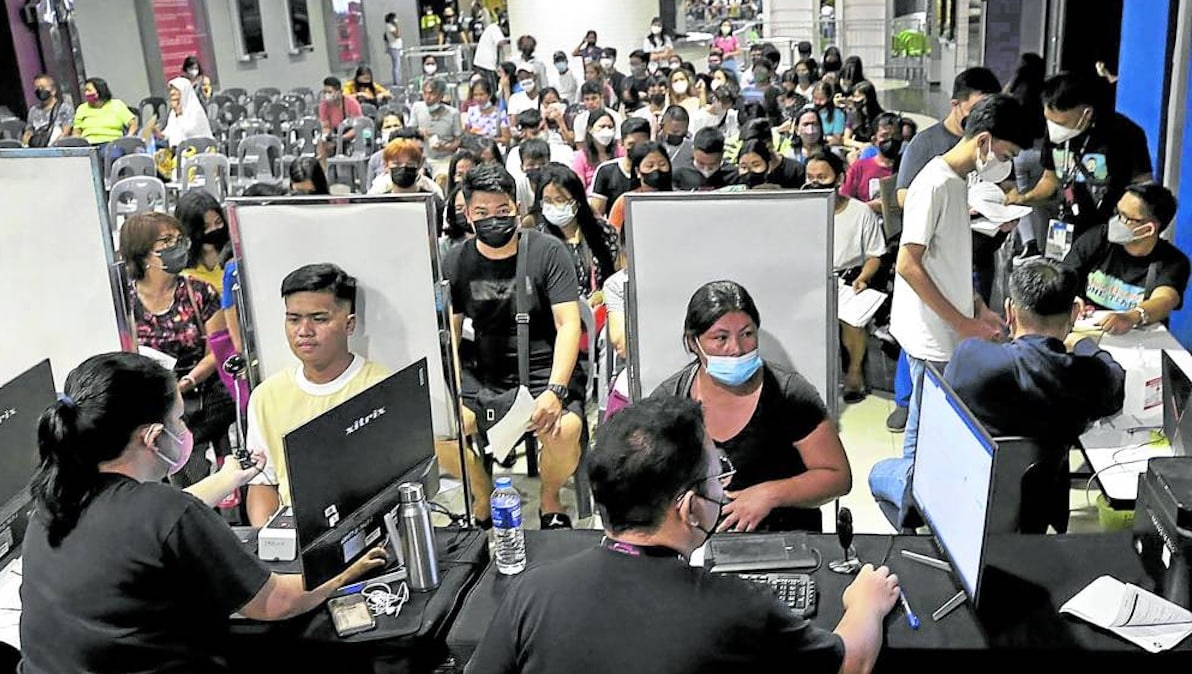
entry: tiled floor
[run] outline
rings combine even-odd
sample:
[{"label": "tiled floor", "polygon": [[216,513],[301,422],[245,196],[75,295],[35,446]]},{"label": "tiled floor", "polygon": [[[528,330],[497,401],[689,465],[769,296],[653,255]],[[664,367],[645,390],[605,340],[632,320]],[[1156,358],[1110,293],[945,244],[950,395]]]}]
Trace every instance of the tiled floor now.
[{"label": "tiled floor", "polygon": [[[894,530],[881,513],[869,492],[867,480],[870,469],[879,459],[901,456],[903,435],[887,432],[885,425],[886,418],[893,409],[893,401],[881,394],[872,394],[859,404],[844,406],[840,420],[841,437],[853,472],[853,490],[839,501],[840,505],[849,508],[853,515],[855,532],[892,534]],[[510,474],[522,495],[523,501],[524,527],[532,529],[539,528],[539,480],[526,476],[524,455],[512,469],[496,468],[496,475]],[[1088,494],[1082,485],[1071,492],[1070,531],[1074,533],[1100,531],[1098,513],[1095,504],[1097,493],[1095,485]],[[458,482],[445,478],[436,501],[454,512],[463,512],[463,494]],[[823,507],[825,531],[834,531],[836,505],[830,504]],[[563,500],[575,518],[575,495],[573,485],[564,489]],[[574,521],[577,528],[600,528],[598,518]],[[446,525],[446,517],[436,516],[436,525]]]}]

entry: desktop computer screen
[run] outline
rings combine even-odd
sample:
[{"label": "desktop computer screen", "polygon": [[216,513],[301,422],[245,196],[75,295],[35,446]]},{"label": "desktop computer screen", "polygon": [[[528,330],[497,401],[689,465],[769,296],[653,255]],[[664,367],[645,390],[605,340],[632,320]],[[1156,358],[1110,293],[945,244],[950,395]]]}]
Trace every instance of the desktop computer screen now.
[{"label": "desktop computer screen", "polygon": [[39,463],[37,429],[40,416],[56,399],[54,381],[49,360],[45,360],[0,387],[0,558],[21,545],[31,500],[28,490],[28,485]]},{"label": "desktop computer screen", "polygon": [[995,443],[934,368],[928,365],[923,381],[918,434],[912,485],[913,499],[951,564],[970,600],[976,605],[982,574],[993,472]]},{"label": "desktop computer screen", "polygon": [[1163,429],[1175,456],[1189,456],[1189,433],[1192,433],[1192,415],[1188,414],[1190,400],[1192,400],[1192,382],[1186,372],[1166,350],[1162,352],[1163,415]]},{"label": "desktop computer screen", "polygon": [[423,358],[284,436],[283,440],[291,488],[292,502],[299,545],[307,545],[331,529],[425,459],[434,455],[434,438],[430,402],[427,360]]}]

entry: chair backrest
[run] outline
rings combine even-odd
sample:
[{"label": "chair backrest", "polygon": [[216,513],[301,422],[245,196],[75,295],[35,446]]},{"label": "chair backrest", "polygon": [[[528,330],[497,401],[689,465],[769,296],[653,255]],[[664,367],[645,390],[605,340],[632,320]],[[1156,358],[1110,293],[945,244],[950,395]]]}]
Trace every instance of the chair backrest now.
[{"label": "chair backrest", "polygon": [[[338,127],[338,154],[344,156],[371,156],[376,150],[375,127],[373,120],[366,117],[355,117],[344,120]],[[345,132],[354,128],[356,132],[354,137],[350,140],[344,138]]]},{"label": "chair backrest", "polygon": [[273,99],[269,96],[257,94],[253,96],[251,102],[251,111],[252,116],[259,119],[264,119],[263,115],[266,109],[273,103]]},{"label": "chair backrest", "polygon": [[281,89],[274,87],[263,87],[256,90],[253,97],[262,96],[268,96],[271,100],[276,101],[281,95]]},{"label": "chair backrest", "polygon": [[168,103],[166,99],[161,97],[146,97],[139,102],[136,111],[140,123],[143,128],[146,125],[151,117],[156,116],[159,127],[164,128],[168,115]]},{"label": "chair backrest", "polygon": [[235,124],[248,118],[248,113],[247,109],[244,105],[237,103],[232,103],[220,108],[218,118],[220,123],[229,128]]},{"label": "chair backrest", "polygon": [[109,142],[103,153],[103,167],[106,185],[110,188],[114,181],[112,177],[112,167],[115,160],[121,156],[146,152],[145,140],[136,136],[124,136]]},{"label": "chair backrest", "polygon": [[62,137],[53,142],[51,146],[58,147],[90,147],[91,145],[88,141],[80,137],[69,136],[67,137]]},{"label": "chair backrest", "polygon": [[375,104],[367,102],[361,102],[362,115],[371,119],[375,122],[378,120],[378,108]]},{"label": "chair backrest", "polygon": [[290,153],[295,156],[317,156],[318,146],[322,133],[322,127],[320,121],[314,117],[303,117],[291,125],[288,133],[290,149]]},{"label": "chair backrest", "polygon": [[282,103],[270,103],[259,117],[268,124],[270,133],[284,138],[285,133],[289,128],[284,125],[297,119],[297,114],[289,107]]},{"label": "chair backrest", "polygon": [[176,147],[175,152],[176,157],[184,157],[195,154],[214,152],[218,152],[219,148],[219,143],[213,138],[199,138],[188,139],[183,141]]},{"label": "chair backrest", "polygon": [[5,139],[0,139],[0,149],[19,149],[23,147],[20,141],[15,139],[3,138]]},{"label": "chair backrest", "polygon": [[123,221],[120,217],[153,210],[167,211],[167,193],[164,183],[156,177],[136,176],[118,181],[112,185],[109,196],[109,212],[113,229],[117,233]]},{"label": "chair backrest", "polygon": [[401,104],[391,102],[378,107],[375,119],[379,126],[385,117],[391,114],[396,114],[401,117],[404,124],[408,118],[407,112]]},{"label": "chair backrest", "polygon": [[238,153],[240,145],[244,138],[254,135],[268,134],[268,126],[264,121],[253,119],[244,119],[237,122],[230,127],[227,134],[227,146],[229,154]]},{"label": "chair backrest", "polygon": [[128,154],[118,158],[113,162],[109,177],[111,182],[115,183],[122,179],[136,176],[157,177],[157,167],[153,157],[146,154]]},{"label": "chair backrest", "polygon": [[223,154],[205,153],[182,159],[180,178],[183,193],[193,185],[199,186],[221,202],[230,194],[230,187],[231,175],[229,158]]},{"label": "chair backrest", "polygon": [[220,93],[233,99],[237,103],[243,105],[247,104],[249,100],[249,96],[246,90],[242,88],[231,88],[221,91]]},{"label": "chair backrest", "polygon": [[9,139],[20,140],[25,130],[25,122],[18,119],[11,119],[0,122],[0,138]]},{"label": "chair backrest", "polygon": [[240,141],[238,148],[238,162],[241,180],[249,178],[247,169],[252,169],[252,179],[258,181],[282,181],[280,161],[283,152],[283,144],[281,139],[275,136],[264,134],[248,135]]},{"label": "chair backrest", "polygon": [[313,89],[306,87],[295,87],[290,90],[290,93],[298,96],[304,99],[308,107],[313,106],[316,97]]},{"label": "chair backrest", "polygon": [[298,117],[304,116],[308,108],[307,101],[302,97],[292,93],[281,96],[281,102],[288,106]]},{"label": "chair backrest", "polygon": [[1045,533],[1049,524],[1062,534],[1067,530],[1069,488],[1068,483],[1068,445],[1021,437],[995,437],[993,480],[989,508],[990,513],[987,528],[990,533]]}]

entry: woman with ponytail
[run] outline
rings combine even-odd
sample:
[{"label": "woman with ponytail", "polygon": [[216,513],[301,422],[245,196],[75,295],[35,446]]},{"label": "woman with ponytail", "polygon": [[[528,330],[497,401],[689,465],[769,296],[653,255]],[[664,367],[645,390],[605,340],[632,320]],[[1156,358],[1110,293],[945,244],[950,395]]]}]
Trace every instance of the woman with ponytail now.
[{"label": "woman with ponytail", "polygon": [[233,611],[257,620],[281,620],[318,607],[336,589],[384,563],[384,552],[372,549],[338,577],[307,593],[299,575],[273,575],[238,540],[213,508],[227,493],[248,483],[264,466],[264,454],[257,453],[249,469],[229,460],[218,473],[182,492],[162,480],[186,464],[194,444],[182,417],[183,404],[174,375],[147,357],[129,353],[112,353],[91,357],[67,376],[64,396],[41,415],[38,431],[40,466],[30,486],[36,509],[26,532],[23,555],[21,642],[23,674],[76,671],[107,672],[223,671],[219,637]]}]

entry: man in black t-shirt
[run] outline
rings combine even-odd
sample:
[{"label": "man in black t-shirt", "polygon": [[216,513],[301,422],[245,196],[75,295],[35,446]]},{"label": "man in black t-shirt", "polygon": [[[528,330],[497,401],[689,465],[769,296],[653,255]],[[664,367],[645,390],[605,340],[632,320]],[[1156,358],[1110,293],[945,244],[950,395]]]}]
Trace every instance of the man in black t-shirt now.
[{"label": "man in black t-shirt", "polygon": [[833,634],[818,628],[793,613],[768,587],[756,585],[732,575],[711,573],[689,565],[689,557],[715,531],[725,499],[724,484],[732,478],[705,429],[699,403],[686,398],[665,396],[647,399],[623,410],[599,429],[587,468],[607,533],[601,544],[578,555],[531,569],[514,580],[466,670],[467,674],[563,672],[649,672],[653,673],[797,671],[810,673],[869,672],[882,646],[882,621],[899,597],[898,580],[885,567],[875,570],[867,564],[844,594],[845,613]]},{"label": "man in black t-shirt", "polygon": [[1158,236],[1173,220],[1177,207],[1176,199],[1167,188],[1154,182],[1128,185],[1124,194],[1116,204],[1116,213],[1108,223],[1087,231],[1077,239],[1064,261],[1064,265],[1077,271],[1083,289],[1081,294],[1093,308],[1112,311],[1099,324],[1108,332],[1118,335],[1147,324],[1166,321],[1170,313],[1181,306],[1189,278],[1190,268],[1188,256]]},{"label": "man in black t-shirt", "polygon": [[[458,342],[465,316],[471,319],[475,334],[475,356],[461,365],[461,396],[465,409],[461,423],[468,438],[477,433],[478,393],[483,389],[492,392],[511,391],[519,386],[515,281],[518,254],[527,255],[527,275],[531,284],[529,322],[529,381],[525,383],[536,402],[530,426],[542,444],[541,475],[541,528],[570,528],[571,522],[560,500],[560,489],[578,466],[584,401],[583,373],[577,369],[581,324],[574,267],[565,245],[559,239],[530,230],[523,233],[525,247],[519,250],[515,180],[500,165],[482,165],[470,170],[463,183],[466,215],[477,236],[450,251],[444,261],[444,275],[451,283],[454,334]],[[468,452],[470,482],[474,489],[473,512],[479,520],[488,520],[491,478],[476,455]],[[445,471],[458,476],[458,451],[452,452],[448,442],[438,454]]]},{"label": "man in black t-shirt", "polygon": [[619,158],[609,160],[601,164],[595,172],[589,194],[589,201],[592,208],[598,215],[605,216],[620,196],[636,187],[628,154],[637,143],[650,141],[650,121],[637,117],[629,117],[622,122],[620,130],[621,134],[621,144],[624,154]]},{"label": "man in black t-shirt", "polygon": [[1046,81],[1043,94],[1044,112],[1047,119],[1048,135],[1042,151],[1043,176],[1033,188],[1021,195],[1014,189],[1007,195],[1006,204],[1044,205],[1058,191],[1061,195],[1060,220],[1073,226],[1076,238],[1093,227],[1103,225],[1113,217],[1116,205],[1129,184],[1153,180],[1152,167],[1145,133],[1137,124],[1115,111],[1104,109],[1097,85],[1089,79],[1062,72]]},{"label": "man in black t-shirt", "polygon": [[738,172],[735,166],[724,164],[725,139],[723,134],[717,127],[705,127],[696,133],[693,142],[693,160],[690,166],[673,168],[674,190],[679,191],[706,191],[719,189],[736,182]]}]

